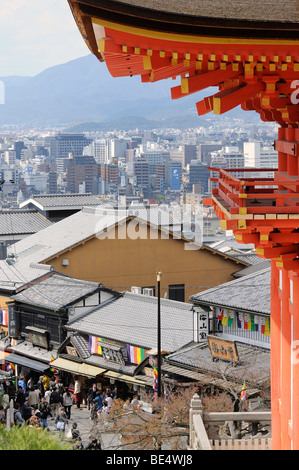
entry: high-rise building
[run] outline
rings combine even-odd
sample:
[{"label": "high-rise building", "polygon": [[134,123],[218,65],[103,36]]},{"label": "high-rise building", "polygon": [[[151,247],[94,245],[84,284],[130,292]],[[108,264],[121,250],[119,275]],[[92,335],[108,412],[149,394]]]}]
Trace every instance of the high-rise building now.
[{"label": "high-rise building", "polygon": [[141,157],[134,159],[134,175],[136,178],[136,182],[137,186],[142,187],[147,187],[149,186],[149,182],[150,166],[148,162],[145,158]]},{"label": "high-rise building", "polygon": [[98,177],[98,166],[94,158],[89,156],[82,156],[80,157],[75,157],[71,158],[66,172],[67,186],[67,190],[72,193],[79,193],[79,188],[82,183],[85,182],[85,188],[87,193],[91,193],[93,188],[93,183],[94,177]]},{"label": "high-rise building", "polygon": [[53,171],[50,171],[48,175],[48,193],[51,194],[56,194],[57,192],[57,173]]},{"label": "high-rise building", "polygon": [[183,162],[182,162],[184,167],[188,165],[191,161],[192,160],[196,160],[197,158],[197,145],[191,144],[185,144],[182,146],[183,154]]},{"label": "high-rise building", "polygon": [[198,160],[192,160],[189,165],[189,179],[190,185],[197,184],[195,183],[199,183],[201,184],[206,194],[209,190],[209,182],[210,172],[208,168],[207,164],[202,163]]},{"label": "high-rise building", "polygon": [[[270,147],[263,147],[261,142],[256,141],[254,142],[244,142],[244,166],[247,168],[266,168],[273,169],[278,167],[278,152]],[[255,171],[255,177],[269,178],[273,177],[273,172],[269,171],[270,172],[263,172],[259,173],[259,177]]]},{"label": "high-rise building", "polygon": [[54,161],[58,158],[68,158],[70,153],[75,157],[83,155],[83,150],[91,141],[85,137],[84,134],[57,134],[50,142],[50,158]]},{"label": "high-rise building", "polygon": [[114,164],[102,164],[100,165],[99,166],[99,175],[106,183],[110,184],[114,184],[117,186],[119,182],[119,170],[118,165]]}]

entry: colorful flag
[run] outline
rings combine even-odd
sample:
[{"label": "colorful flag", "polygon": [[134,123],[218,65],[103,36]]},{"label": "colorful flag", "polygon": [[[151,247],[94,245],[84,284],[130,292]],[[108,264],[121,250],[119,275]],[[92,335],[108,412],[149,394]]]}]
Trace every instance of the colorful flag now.
[{"label": "colorful flag", "polygon": [[0,310],[0,324],[6,326],[8,326],[8,310]]},{"label": "colorful flag", "polygon": [[223,314],[222,321],[222,325],[226,326],[228,322],[229,315],[229,311],[225,309]]},{"label": "colorful flag", "polygon": [[261,327],[261,331],[265,336],[269,336],[270,334],[270,320],[269,318],[261,317],[260,321]]},{"label": "colorful flag", "polygon": [[238,328],[242,328],[242,322],[241,315],[238,311],[236,315],[237,317],[237,324]]},{"label": "colorful flag", "polygon": [[[55,359],[53,355],[51,355],[50,363],[52,363]],[[58,371],[54,368],[50,368],[50,371],[52,372],[56,372]]]},{"label": "colorful flag", "polygon": [[227,324],[228,327],[231,327],[233,323],[235,316],[235,315],[233,311],[227,311],[229,312],[229,316]]},{"label": "colorful flag", "polygon": [[250,329],[251,331],[255,331],[256,330],[255,325],[254,318],[254,314],[250,314]]},{"label": "colorful flag", "polygon": [[14,373],[15,371],[15,365],[12,363],[8,363],[6,367],[8,373],[9,372]]},{"label": "colorful flag", "polygon": [[249,325],[248,324],[250,320],[250,318],[249,314],[244,313],[243,317],[244,321],[244,329],[247,330],[249,329]]},{"label": "colorful flag", "polygon": [[222,320],[224,314],[224,310],[219,308],[218,310],[218,314],[217,318],[218,320]]},{"label": "colorful flag", "polygon": [[128,345],[127,346],[127,353],[128,361],[135,364],[139,364],[144,360],[145,356],[145,354],[144,349]]},{"label": "colorful flag", "polygon": [[246,384],[244,379],[243,386],[241,392],[240,398],[242,402],[243,400],[244,402],[246,395]]},{"label": "colorful flag", "polygon": [[91,354],[95,354],[102,355],[102,353],[101,342],[105,342],[105,339],[98,337],[93,336],[89,336],[89,345],[88,350]]},{"label": "colorful flag", "polygon": [[264,330],[264,335],[266,336],[270,336],[270,319],[268,318],[266,318]]}]

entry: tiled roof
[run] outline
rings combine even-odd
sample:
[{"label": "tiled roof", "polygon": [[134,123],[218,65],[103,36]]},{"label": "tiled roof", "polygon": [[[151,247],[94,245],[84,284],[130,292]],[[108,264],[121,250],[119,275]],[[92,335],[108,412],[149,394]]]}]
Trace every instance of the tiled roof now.
[{"label": "tiled roof", "polygon": [[[151,349],[157,347],[157,298],[125,292],[124,295],[86,314],[79,319],[71,321],[67,324],[67,328],[76,331],[90,335],[99,336],[104,338]],[[168,351],[174,351],[193,340],[193,318],[192,305],[184,303],[165,299],[161,299],[161,348]]]},{"label": "tiled roof", "polygon": [[249,380],[250,376],[255,381],[265,382],[270,376],[270,350],[243,343],[236,342],[236,346],[239,358],[238,364],[221,361],[214,362],[211,353],[208,342],[202,343],[194,343],[181,350],[167,356],[166,361],[170,363],[204,372],[224,374],[227,378],[229,376],[237,380],[243,381],[245,376]]},{"label": "tiled roof", "polygon": [[30,236],[16,243],[12,246],[8,248],[8,252],[16,255],[19,261],[28,261],[39,263],[69,248],[74,245],[94,236],[105,229],[112,226],[118,221],[124,221],[126,217],[120,217],[109,215],[104,216],[97,213],[96,209],[86,208],[85,209],[52,225],[46,229]]},{"label": "tiled roof", "polygon": [[33,234],[37,232],[42,229],[46,228],[52,225],[52,223],[41,215],[35,210],[11,210],[7,211],[0,211],[0,235],[8,235],[29,234]]},{"label": "tiled roof", "polygon": [[228,282],[216,287],[212,288],[191,296],[190,301],[200,304],[201,303],[220,306],[243,311],[249,311],[270,314],[270,306],[271,272],[271,268],[269,267],[265,269],[233,281]]},{"label": "tiled roof", "polygon": [[38,283],[38,285],[34,285],[11,297],[14,301],[22,302],[27,304],[39,306],[50,309],[57,310],[67,306],[89,294],[92,294],[99,286],[99,284],[72,278],[53,273],[50,277]]},{"label": "tiled roof", "polygon": [[53,209],[65,209],[65,207],[69,207],[80,208],[84,206],[93,205],[98,205],[102,202],[100,200],[97,196],[90,194],[83,194],[62,194],[44,195],[40,195],[34,196],[20,203],[20,208],[25,207],[30,204],[30,203],[43,210],[44,209],[46,210],[50,208]]}]

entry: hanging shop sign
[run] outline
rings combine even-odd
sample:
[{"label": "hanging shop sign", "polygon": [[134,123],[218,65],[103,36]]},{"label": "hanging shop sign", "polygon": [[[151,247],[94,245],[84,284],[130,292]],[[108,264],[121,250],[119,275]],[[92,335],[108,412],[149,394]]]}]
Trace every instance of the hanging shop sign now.
[{"label": "hanging shop sign", "polygon": [[222,339],[218,338],[219,337],[208,336],[208,344],[213,358],[217,358],[220,359],[234,362],[238,362],[239,360],[238,354],[235,342]]},{"label": "hanging shop sign", "polygon": [[35,346],[37,346],[42,347],[47,349],[49,348],[48,331],[46,330],[40,329],[35,327],[27,326],[26,328],[29,332],[29,339],[31,343]]},{"label": "hanging shop sign", "polygon": [[14,305],[9,305],[8,308],[8,336],[15,338],[19,338],[19,314],[14,307]]}]

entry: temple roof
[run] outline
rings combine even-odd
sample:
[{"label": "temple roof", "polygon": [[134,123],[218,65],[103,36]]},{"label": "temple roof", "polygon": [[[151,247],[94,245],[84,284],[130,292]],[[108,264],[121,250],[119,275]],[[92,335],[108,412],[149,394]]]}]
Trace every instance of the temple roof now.
[{"label": "temple roof", "polygon": [[[278,0],[232,0],[229,2],[223,2],[223,0],[180,0],[179,2],[162,0],[119,0],[111,3],[119,3],[132,6],[149,9],[155,11],[181,15],[184,17],[189,16],[210,18],[211,19],[215,18],[232,19],[252,21],[298,22],[299,14],[298,2],[295,0],[288,0],[284,1]],[[99,0],[90,3],[100,4],[104,2]]]},{"label": "temple roof", "polygon": [[[162,0],[75,0],[68,0],[78,24],[78,7],[83,15],[100,17],[106,20],[138,27],[147,27],[151,29],[153,25],[155,30],[172,30],[181,33],[198,34],[198,27],[205,27],[212,28],[210,34],[214,35],[221,34],[226,30],[230,30],[228,35],[248,36],[247,28],[252,31],[252,35],[267,36],[266,30],[268,30],[269,36],[276,35],[278,30],[282,30],[285,37],[293,37],[291,33],[299,30],[299,8],[297,0],[233,0],[226,2],[219,0],[180,0],[179,2]],[[200,31],[200,34],[205,34],[209,31]]]}]

